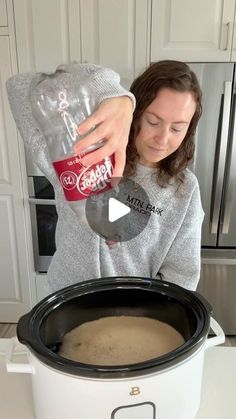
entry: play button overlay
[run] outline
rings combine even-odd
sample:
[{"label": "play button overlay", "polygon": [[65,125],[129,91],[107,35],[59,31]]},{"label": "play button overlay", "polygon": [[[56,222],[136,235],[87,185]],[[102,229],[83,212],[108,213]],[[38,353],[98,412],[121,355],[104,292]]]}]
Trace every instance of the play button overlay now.
[{"label": "play button overlay", "polygon": [[109,198],[108,205],[108,220],[109,222],[113,222],[130,213],[131,209],[126,205],[125,205],[116,199],[114,198]]},{"label": "play button overlay", "polygon": [[148,224],[151,214],[150,208],[153,208],[150,204],[148,196],[144,189],[136,182],[123,176],[121,179],[115,179],[117,186],[106,191],[106,192],[91,196],[87,199],[85,208],[87,221],[92,230],[107,241],[116,241],[120,242],[124,241],[128,241],[134,238],[140,234]]}]

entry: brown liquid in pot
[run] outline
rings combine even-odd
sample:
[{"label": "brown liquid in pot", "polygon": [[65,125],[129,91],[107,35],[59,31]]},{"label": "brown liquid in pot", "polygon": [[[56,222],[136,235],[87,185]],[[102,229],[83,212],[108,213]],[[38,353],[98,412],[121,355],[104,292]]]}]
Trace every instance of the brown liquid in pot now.
[{"label": "brown liquid in pot", "polygon": [[120,365],[138,363],[161,356],[175,349],[184,343],[184,339],[178,331],[168,324],[155,319],[145,317],[125,316],[112,316],[103,318],[93,321],[87,322],[73,329],[64,336],[62,344],[59,351],[59,355],[72,360],[83,363],[97,365]]}]

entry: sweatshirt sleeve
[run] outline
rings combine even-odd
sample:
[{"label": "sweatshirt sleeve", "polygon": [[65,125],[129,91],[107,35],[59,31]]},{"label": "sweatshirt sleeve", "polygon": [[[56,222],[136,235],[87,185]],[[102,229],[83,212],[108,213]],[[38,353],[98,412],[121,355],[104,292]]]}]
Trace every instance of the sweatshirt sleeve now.
[{"label": "sweatshirt sleeve", "polygon": [[159,272],[164,280],[171,282],[191,290],[196,290],[200,278],[201,260],[201,232],[204,213],[202,207],[198,182],[193,191],[191,199],[183,221],[177,234],[167,254]]},{"label": "sweatshirt sleeve", "polygon": [[[54,186],[58,183],[55,172],[51,163],[45,139],[38,130],[34,122],[31,110],[29,95],[31,82],[39,73],[26,73],[13,76],[6,82],[8,97],[12,113],[22,138],[34,162],[40,169]],[[134,96],[120,85],[120,76],[113,70],[90,64],[72,64],[59,67],[70,69],[78,74],[84,81],[89,83],[94,92],[97,97],[99,103],[106,98],[128,95],[132,101],[134,109],[135,105],[135,100]]]},{"label": "sweatshirt sleeve", "polygon": [[25,73],[12,76],[11,78],[7,80],[6,85],[10,107],[17,127],[27,149],[29,155],[32,160],[40,169],[53,185],[55,187],[57,183],[57,178],[51,162],[47,147],[46,141],[35,125],[32,114],[31,109],[29,95],[30,87],[32,80],[36,77],[36,73]]},{"label": "sweatshirt sleeve", "polygon": [[105,99],[113,97],[127,96],[131,99],[133,106],[133,110],[135,109],[136,101],[135,96],[129,91],[124,88],[120,83],[120,75],[112,69],[93,64],[69,64],[60,66],[61,69],[68,70],[75,72],[80,78],[80,74],[84,77],[85,81],[87,80],[92,92],[93,90],[97,97],[99,104]]}]

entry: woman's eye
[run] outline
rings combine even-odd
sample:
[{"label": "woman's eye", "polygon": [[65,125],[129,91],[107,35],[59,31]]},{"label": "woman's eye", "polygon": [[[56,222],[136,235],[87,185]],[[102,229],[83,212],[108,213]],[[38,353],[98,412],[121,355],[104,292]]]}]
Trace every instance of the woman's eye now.
[{"label": "woman's eye", "polygon": [[172,131],[178,133],[182,131],[182,128],[178,128],[172,127]]},{"label": "woman's eye", "polygon": [[148,120],[147,119],[148,124],[152,126],[158,126],[159,124],[159,122],[155,121],[156,122]]}]

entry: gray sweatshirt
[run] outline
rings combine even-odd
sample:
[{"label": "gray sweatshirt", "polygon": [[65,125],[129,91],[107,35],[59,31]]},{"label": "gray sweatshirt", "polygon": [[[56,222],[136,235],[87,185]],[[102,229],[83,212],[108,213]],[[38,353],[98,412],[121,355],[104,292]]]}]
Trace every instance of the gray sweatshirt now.
[{"label": "gray sweatshirt", "polygon": [[[134,238],[109,248],[102,237],[97,234],[86,224],[79,222],[78,218],[66,200],[62,189],[51,163],[45,139],[37,130],[33,120],[28,96],[30,84],[35,74],[29,73],[11,77],[7,82],[7,88],[10,105],[19,131],[35,162],[54,187],[58,220],[56,231],[56,251],[54,255],[47,275],[48,283],[48,293],[80,281],[109,276],[140,276],[156,278],[159,273],[164,279],[190,289],[196,289],[200,274],[200,258],[201,230],[203,215],[198,182],[194,174],[189,170],[185,169],[185,182],[179,187],[173,182],[165,188],[160,187],[155,180],[154,169],[137,164],[137,173],[134,180],[143,187],[149,198],[149,221],[143,231]],[[104,99],[109,97],[129,95],[135,104],[134,96],[121,87],[119,75],[112,70],[93,65],[76,64],[72,68],[84,77],[88,77],[89,82],[100,102]]]}]

